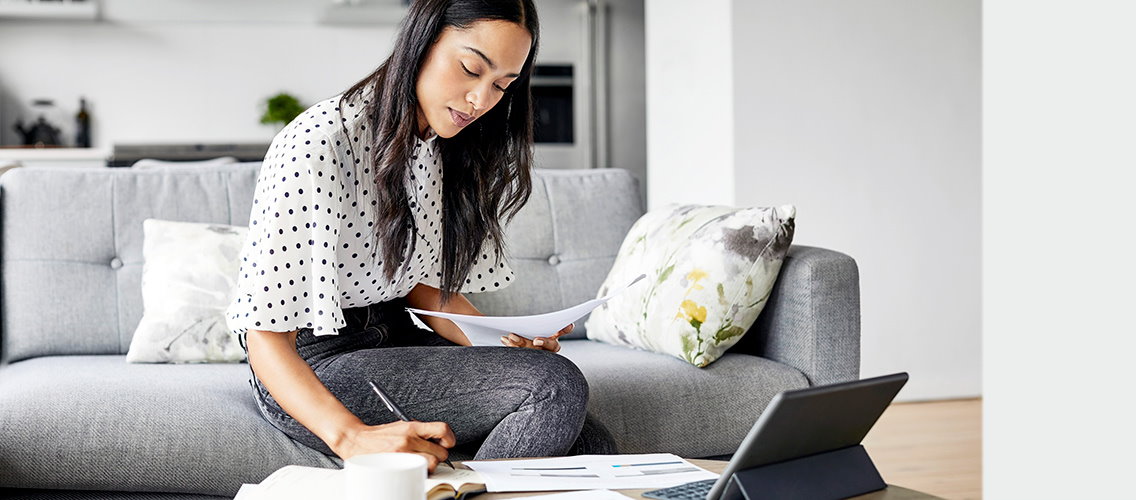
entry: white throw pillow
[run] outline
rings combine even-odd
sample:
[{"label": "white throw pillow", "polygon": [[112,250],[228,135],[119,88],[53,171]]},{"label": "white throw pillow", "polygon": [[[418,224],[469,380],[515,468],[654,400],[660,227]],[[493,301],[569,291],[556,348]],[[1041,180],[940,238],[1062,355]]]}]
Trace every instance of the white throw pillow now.
[{"label": "white throw pillow", "polygon": [[767,208],[737,208],[721,206],[672,205],[649,211],[633,225],[622,244],[615,262],[596,297],[602,297],[615,287],[625,284],[640,274],[647,274],[647,283],[634,286],[593,311],[586,323],[587,338],[672,355],[700,367],[707,366],[736,344],[755,321],[769,296],[793,237],[795,225],[795,207],[789,205]]},{"label": "white throw pillow", "polygon": [[216,224],[178,222],[148,219],[143,222],[144,237],[143,248],[144,263],[142,275],[143,316],[134,334],[126,359],[133,363],[164,363],[240,362],[246,358],[236,336],[230,334],[225,321],[225,311],[232,299],[239,269],[239,255],[249,230],[245,227]]},{"label": "white throw pillow", "polygon": [[131,168],[138,169],[147,169],[177,167],[195,168],[216,166],[233,164],[238,163],[237,157],[225,156],[207,160],[191,161],[169,161],[146,158],[138,160],[131,165]]}]

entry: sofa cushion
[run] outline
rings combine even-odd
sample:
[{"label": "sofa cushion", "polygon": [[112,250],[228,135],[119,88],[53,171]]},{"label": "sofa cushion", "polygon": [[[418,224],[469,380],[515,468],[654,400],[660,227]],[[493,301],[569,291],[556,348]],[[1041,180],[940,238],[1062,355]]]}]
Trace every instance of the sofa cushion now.
[{"label": "sofa cushion", "polygon": [[126,359],[130,363],[167,363],[242,362],[246,356],[236,337],[230,333],[225,320],[225,312],[234,294],[240,259],[239,255],[248,233],[248,227],[217,224],[192,223],[147,218],[144,222],[144,263],[141,284],[145,311],[134,333]]},{"label": "sofa cushion", "polygon": [[234,496],[242,483],[258,483],[275,470],[287,464],[334,467],[337,462],[288,438],[261,417],[249,387],[250,370],[246,364],[220,365],[128,364],[120,354],[42,357],[0,366],[0,487],[29,488],[160,491]]},{"label": "sofa cushion", "polygon": [[672,356],[587,340],[562,341],[561,354],[575,362],[587,379],[590,388],[589,409],[614,435],[621,453],[669,452],[692,458],[732,454],[774,395],[785,390],[808,387],[808,380],[799,370],[768,359],[744,354],[727,354],[706,368],[698,368]]},{"label": "sofa cushion", "polygon": [[709,206],[671,204],[651,211],[638,220],[624,239],[617,258],[597,296],[602,297],[638,276],[648,275],[648,282],[618,295],[594,310],[587,322],[588,338],[614,344],[641,348],[678,357],[696,366],[705,367],[720,357],[750,328],[767,302],[794,234],[795,206],[737,208],[728,206]]}]

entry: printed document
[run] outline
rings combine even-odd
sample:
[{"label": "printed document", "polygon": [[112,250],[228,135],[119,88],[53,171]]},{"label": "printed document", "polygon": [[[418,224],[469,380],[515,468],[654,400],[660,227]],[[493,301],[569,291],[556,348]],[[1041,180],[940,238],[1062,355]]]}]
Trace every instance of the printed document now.
[{"label": "printed document", "polygon": [[453,321],[466,335],[475,346],[501,346],[500,337],[512,333],[531,339],[538,337],[546,337],[553,334],[582,317],[644,278],[646,274],[641,274],[630,283],[613,291],[605,296],[557,311],[542,314],[525,316],[481,316],[447,313],[411,308],[406,309],[417,314],[444,318]]},{"label": "printed document", "polygon": [[539,459],[496,461],[465,461],[464,465],[478,472],[484,481],[489,492],[548,491],[567,490],[626,489],[664,488],[701,480],[716,479],[718,475],[694,465],[676,455],[663,453],[659,454],[620,455],[586,455]]}]

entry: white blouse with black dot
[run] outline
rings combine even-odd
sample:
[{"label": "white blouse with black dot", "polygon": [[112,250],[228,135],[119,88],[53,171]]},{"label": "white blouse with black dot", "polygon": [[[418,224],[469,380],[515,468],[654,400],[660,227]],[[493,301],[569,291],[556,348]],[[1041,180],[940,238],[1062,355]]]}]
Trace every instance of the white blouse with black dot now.
[{"label": "white blouse with black dot", "polygon": [[[315,104],[276,135],[262,164],[255,191],[248,238],[242,250],[235,296],[226,313],[228,329],[236,335],[249,329],[288,332],[310,327],[315,335],[335,334],[346,324],[341,310],[383,302],[407,295],[419,282],[439,288],[442,233],[442,166],[435,152],[436,134],[416,140],[407,192],[418,230],[412,258],[407,262],[383,263],[380,246],[373,239],[374,194],[363,189],[363,202],[355,199],[359,167],[363,176],[371,174],[369,136],[362,109],[369,94],[347,103],[338,125],[340,96]],[[495,259],[491,240],[485,242],[462,288],[463,293],[490,291],[505,287],[515,278],[505,258]],[[398,265],[393,281],[384,279],[386,265]]]}]

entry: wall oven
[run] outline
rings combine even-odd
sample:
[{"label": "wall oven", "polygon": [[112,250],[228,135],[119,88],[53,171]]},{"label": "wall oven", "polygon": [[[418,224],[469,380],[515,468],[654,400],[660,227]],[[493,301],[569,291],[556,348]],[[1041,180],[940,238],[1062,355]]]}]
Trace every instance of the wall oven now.
[{"label": "wall oven", "polygon": [[588,133],[585,106],[580,105],[587,100],[587,95],[581,95],[573,64],[538,64],[534,66],[530,85],[533,98],[534,126],[534,159],[536,168],[565,169],[591,167],[588,146],[586,139]]},{"label": "wall oven", "polygon": [[573,144],[575,136],[573,81],[573,68],[570,64],[534,65],[530,86],[533,99],[534,113],[534,135],[536,144]]}]

